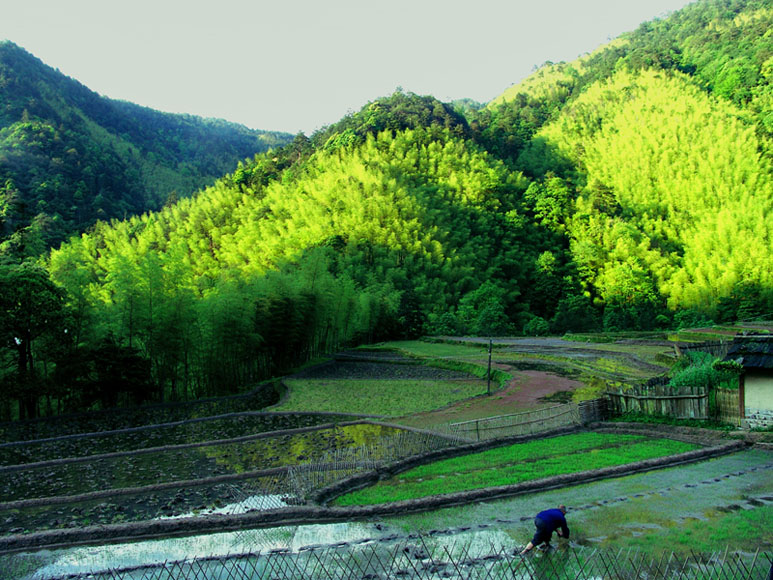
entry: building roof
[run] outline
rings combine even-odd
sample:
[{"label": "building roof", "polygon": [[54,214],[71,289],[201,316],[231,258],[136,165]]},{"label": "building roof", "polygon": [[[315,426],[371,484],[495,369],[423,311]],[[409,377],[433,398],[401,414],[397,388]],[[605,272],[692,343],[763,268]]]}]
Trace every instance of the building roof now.
[{"label": "building roof", "polygon": [[751,335],[747,336],[737,336],[734,340],[728,347],[727,355],[724,360],[733,360],[738,362],[745,368],[756,368],[773,369],[773,335]]}]

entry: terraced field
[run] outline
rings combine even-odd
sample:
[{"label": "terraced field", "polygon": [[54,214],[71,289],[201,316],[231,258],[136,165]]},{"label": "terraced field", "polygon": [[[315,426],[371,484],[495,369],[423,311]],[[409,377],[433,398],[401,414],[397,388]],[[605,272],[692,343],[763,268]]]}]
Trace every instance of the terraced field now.
[{"label": "terraced field", "polygon": [[677,454],[697,449],[698,445],[667,439],[652,439],[639,435],[592,433],[578,433],[515,444],[435,462],[414,468],[378,482],[373,486],[341,496],[334,501],[335,505],[355,505],[391,502],[482,488],[510,485],[560,475],[579,472]]},{"label": "terraced field", "polygon": [[[26,536],[39,531],[67,531],[191,517],[244,514],[289,508],[306,500],[310,490],[418,453],[442,449],[465,442],[419,430],[471,419],[534,410],[591,394],[600,381],[638,380],[665,372],[673,348],[663,342],[595,344],[553,339],[495,340],[491,367],[500,372],[494,381],[486,381],[487,340],[460,339],[459,343],[392,343],[374,351],[355,351],[286,379],[284,397],[279,401],[274,388],[236,397],[190,404],[0,426],[0,539]],[[376,518],[385,534],[399,536],[401,530],[446,530],[441,535],[462,538],[474,531],[466,521],[487,521],[484,535],[496,528],[510,538],[528,533],[532,512],[559,496],[572,505],[584,528],[576,540],[587,544],[611,542],[626,536],[624,515],[602,516],[615,532],[601,535],[591,499],[595,493],[614,494],[609,488],[602,492],[552,492],[544,496],[530,492],[525,500],[479,500],[467,507],[434,510],[413,516]],[[754,457],[755,469],[733,479],[732,472],[717,475],[751,487],[746,503],[719,502],[715,511],[685,509],[685,517],[725,522],[722,510],[736,504],[743,514],[758,514],[752,529],[771,528],[770,452],[761,449]],[[454,491],[454,477],[472,471],[479,486],[516,482],[515,464],[550,464],[557,450],[549,451],[543,462],[515,458],[501,466],[475,467],[474,462],[450,463],[444,473],[403,475],[404,482],[424,483],[429,493]],[[263,546],[297,550],[302,542],[313,543],[314,532],[298,535],[308,525],[265,529],[260,536],[275,538]],[[680,502],[690,488],[648,486],[643,499]],[[339,543],[364,524],[342,523],[317,527],[322,537],[335,537],[328,544]],[[567,457],[586,453],[579,467],[590,467],[602,454],[575,441],[561,446]],[[613,504],[640,506],[640,479],[627,479],[615,497],[628,498]],[[672,532],[668,525],[642,518],[642,536],[665,537]],[[363,415],[389,416],[390,425],[362,422]],[[773,546],[770,536],[754,539],[762,546]],[[434,367],[416,362],[422,356],[435,359]],[[664,454],[681,452],[681,448],[664,448]],[[502,518],[504,512],[517,514],[514,519]],[[99,553],[115,553],[105,546]],[[327,414],[308,412],[322,408]],[[546,475],[531,473],[525,479]]]}]

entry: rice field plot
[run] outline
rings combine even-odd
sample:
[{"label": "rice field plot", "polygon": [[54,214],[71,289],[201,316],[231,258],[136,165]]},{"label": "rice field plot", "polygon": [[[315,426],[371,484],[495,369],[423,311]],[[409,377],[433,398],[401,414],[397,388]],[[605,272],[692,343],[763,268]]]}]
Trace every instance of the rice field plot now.
[{"label": "rice field plot", "polygon": [[[92,459],[77,466],[78,471],[68,474],[63,468],[57,476],[53,471],[38,473],[59,480],[56,486],[33,490],[38,495],[61,491],[59,496],[46,495],[37,501],[14,501],[10,497],[0,504],[0,534],[147,520],[161,518],[203,515],[214,513],[235,513],[284,507],[303,500],[309,492],[381,463],[453,444],[450,440],[427,433],[402,429],[386,425],[363,423],[313,431],[261,438],[231,444],[203,446],[203,452],[227,472],[222,478],[201,469],[195,474],[177,470],[150,483],[153,473],[121,483],[104,480],[105,466]],[[67,474],[69,483],[79,479],[88,485],[64,490],[61,474]],[[164,458],[164,462],[177,462],[182,466],[192,461],[181,451],[172,458]],[[128,456],[127,469],[133,473],[138,469],[134,456]],[[26,485],[31,482],[22,474],[19,485]],[[30,499],[30,493],[24,493],[24,500]],[[154,463],[157,469],[159,460],[156,456]]]},{"label": "rice field plot", "polygon": [[363,361],[341,360],[292,375],[294,379],[304,378],[308,379],[321,380],[349,379],[356,380],[380,379],[389,380],[467,380],[473,378],[469,373],[420,364],[415,364]]},{"label": "rice field plot", "polygon": [[272,509],[285,506],[294,501],[286,473],[280,473],[275,475],[251,477],[234,482],[205,482],[200,484],[149,489],[142,489],[134,493],[125,493],[120,489],[112,496],[6,509],[0,503],[0,516],[2,520],[0,535],[56,529],[77,528],[84,526],[146,521],[165,518],[173,518],[220,513],[232,514],[255,510]]},{"label": "rice field plot", "polygon": [[[533,337],[529,338],[493,338],[494,358],[495,362],[518,365],[531,365],[526,368],[537,368],[542,365],[546,368],[559,369],[570,375],[592,377],[601,377],[613,380],[633,380],[650,377],[664,372],[668,368],[661,357],[673,352],[673,348],[663,340],[645,340],[608,343],[588,343],[553,337]],[[448,342],[467,341],[488,342],[488,339],[456,338],[445,338]]]},{"label": "rice field plot", "polygon": [[293,380],[286,381],[291,390],[291,395],[287,401],[280,405],[277,409],[299,411],[315,409],[322,411],[352,413],[360,412],[387,417],[397,417],[441,408],[449,404],[484,394],[486,387],[485,381],[474,379],[464,381],[390,380],[381,379],[359,380],[346,379],[330,380]]},{"label": "rice field plot", "polygon": [[773,451],[751,447],[738,452],[702,461],[515,496],[385,519],[382,526],[384,534],[394,535],[443,530],[456,540],[459,528],[481,525],[481,533],[492,530],[511,537],[515,543],[525,544],[534,534],[533,516],[547,507],[567,504],[571,543],[589,547],[642,550],[655,556],[672,551],[685,554],[729,550],[752,552],[757,548],[773,551]]},{"label": "rice field plot", "polygon": [[12,442],[0,444],[0,465],[12,465],[119,452],[228,439],[267,432],[308,427],[348,420],[352,417],[340,415],[257,413],[243,413],[226,416],[208,417],[181,422],[132,428],[131,430],[123,430],[93,433],[86,435],[74,435],[42,440]]},{"label": "rice field plot", "polygon": [[486,393],[486,381],[464,372],[417,364],[403,364],[341,361],[294,376],[283,381],[289,390],[289,397],[271,410],[288,411],[320,411],[346,413],[365,413],[382,416],[397,417],[419,412],[437,409],[452,403]]},{"label": "rice field plot", "polygon": [[451,339],[447,340],[437,339],[439,340],[414,340],[392,341],[381,344],[382,352],[396,351],[412,357],[423,358],[466,360],[484,360],[487,356],[487,339],[477,339],[478,344],[471,342],[466,344],[465,339],[455,340]]},{"label": "rice field plot", "polygon": [[278,400],[278,394],[272,384],[263,384],[246,394],[184,402],[127,408],[121,408],[48,417],[0,424],[0,442],[10,442],[58,437],[66,435],[107,431],[188,420],[203,417],[250,411],[256,411],[264,409]]},{"label": "rice field plot", "polygon": [[147,486],[167,482],[192,480],[323,460],[331,450],[368,445],[376,447],[380,441],[399,432],[398,428],[369,424],[356,424],[296,433],[288,433],[226,443],[207,443],[131,452],[99,457],[88,457],[59,462],[55,461],[21,466],[0,468],[0,496],[5,502],[35,498],[76,495],[105,490]]},{"label": "rice field plot", "polygon": [[649,438],[644,436],[594,433],[579,433],[516,444],[435,462],[408,470],[367,488],[346,494],[333,501],[334,505],[365,505],[391,502],[462,491],[513,484],[553,476],[625,464],[652,458],[666,456],[697,449],[697,445],[666,439]]},{"label": "rice field plot", "polygon": [[[298,525],[148,541],[43,551],[7,556],[0,560],[0,570],[9,570],[14,563],[24,564],[25,578],[87,576],[91,570],[113,570],[207,557],[214,565],[229,555],[250,553],[305,554],[316,562],[327,563],[326,554],[336,561],[348,558],[351,550],[376,548],[412,555],[423,545],[430,552],[460,549],[487,554],[493,545],[512,553],[516,547],[522,547],[534,534],[533,516],[540,510],[563,503],[569,507],[570,542],[553,541],[557,549],[547,554],[531,553],[534,561],[560,556],[566,550],[582,550],[599,548],[613,554],[633,548],[657,560],[673,551],[684,556],[717,553],[718,557],[738,552],[752,558],[757,547],[771,555],[773,548],[773,498],[770,491],[771,451],[749,449],[710,460],[561,488],[418,513],[344,523]],[[750,508],[749,494],[771,500],[767,506]],[[737,508],[732,513],[717,513],[720,509]],[[190,571],[188,578],[203,578]],[[725,578],[716,574],[707,578]]]}]

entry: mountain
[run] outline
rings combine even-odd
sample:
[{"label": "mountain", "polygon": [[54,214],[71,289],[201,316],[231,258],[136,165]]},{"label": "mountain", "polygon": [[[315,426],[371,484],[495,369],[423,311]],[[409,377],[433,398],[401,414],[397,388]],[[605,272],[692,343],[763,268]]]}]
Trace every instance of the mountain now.
[{"label": "mountain", "polygon": [[[51,253],[47,265],[54,281],[67,291],[69,341],[57,340],[57,348],[84,354],[108,341],[114,348],[136,349],[149,361],[157,398],[212,395],[280,372],[343,345],[430,333],[517,334],[594,330],[644,330],[768,315],[773,311],[773,179],[770,142],[773,9],[762,0],[702,0],[664,19],[648,23],[575,62],[550,64],[485,107],[449,105],[431,97],[399,92],[374,102],[308,138],[300,134],[284,147],[245,162],[197,195],[148,214],[98,226]],[[72,406],[94,405],[93,399],[72,397]]]},{"label": "mountain", "polygon": [[99,219],[109,220],[160,208],[169,199],[188,196],[236,167],[238,161],[289,142],[291,135],[258,131],[225,121],[162,113],[136,105],[103,97],[48,66],[12,42],[0,41],[0,213],[1,253],[19,256],[38,254],[62,241],[72,233],[82,231]]},{"label": "mountain", "polygon": [[609,78],[617,71],[660,70],[686,74],[691,82],[712,96],[732,103],[755,117],[754,121],[769,139],[773,134],[773,105],[771,49],[771,8],[768,0],[700,0],[667,17],[643,23],[637,30],[624,34],[589,54],[569,63],[547,63],[525,80],[512,86],[488,104],[486,130],[511,147],[506,153],[516,156],[537,128],[560,113],[565,105],[575,99],[590,85]]},{"label": "mountain", "polygon": [[570,249],[568,255],[580,274],[585,292],[604,308],[606,326],[639,327],[661,315],[693,311],[717,320],[771,313],[773,242],[773,176],[770,145],[773,138],[773,8],[765,1],[709,0],[692,4],[665,19],[651,22],[572,63],[549,64],[489,105],[489,130],[509,125],[521,128],[524,136],[505,151],[520,170],[535,180],[530,198],[536,216],[560,226]]}]

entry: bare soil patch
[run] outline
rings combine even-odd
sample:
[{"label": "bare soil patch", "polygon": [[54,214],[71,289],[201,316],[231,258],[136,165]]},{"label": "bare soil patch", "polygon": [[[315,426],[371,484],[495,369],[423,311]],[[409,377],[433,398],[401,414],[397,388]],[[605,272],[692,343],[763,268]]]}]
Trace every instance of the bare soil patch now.
[{"label": "bare soil patch", "polygon": [[523,408],[544,406],[544,398],[560,392],[571,391],[583,386],[582,382],[545,371],[531,370],[515,371],[515,378],[511,381],[501,399],[503,405],[512,405]]},{"label": "bare soil patch", "polygon": [[584,386],[580,381],[561,376],[555,373],[539,370],[516,370],[507,364],[495,364],[497,368],[513,375],[513,379],[502,389],[494,392],[490,395],[485,395],[468,400],[459,402],[442,409],[402,418],[401,423],[418,426],[436,425],[480,418],[529,411],[556,404],[543,399],[557,393],[571,391]]}]

